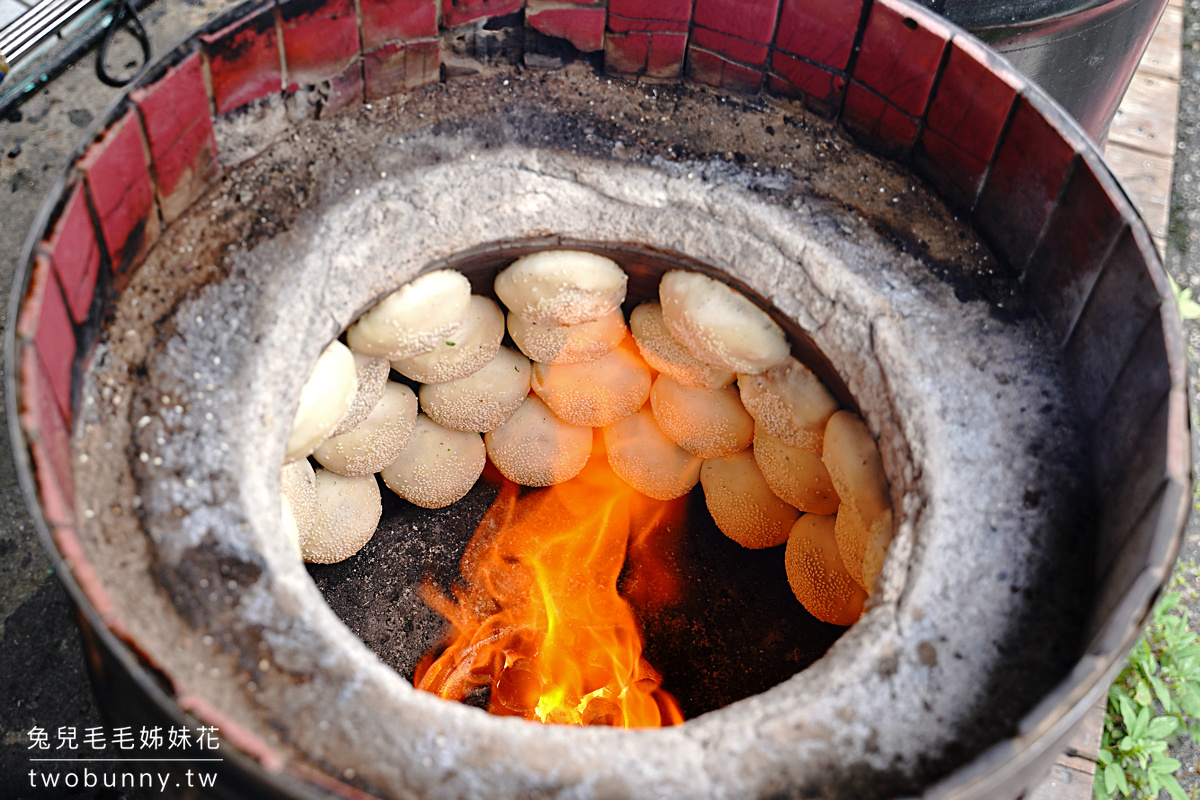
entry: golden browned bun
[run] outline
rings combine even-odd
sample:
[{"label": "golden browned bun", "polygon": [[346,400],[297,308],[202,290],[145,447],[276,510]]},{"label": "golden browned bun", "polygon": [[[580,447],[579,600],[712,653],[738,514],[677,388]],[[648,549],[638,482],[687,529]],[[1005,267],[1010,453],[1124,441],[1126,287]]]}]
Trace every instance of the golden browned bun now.
[{"label": "golden browned bun", "polygon": [[756,423],[754,430],[753,450],[755,459],[772,491],[782,500],[804,512],[822,515],[834,515],[839,507],[839,500],[828,472],[819,453],[804,448],[794,447],[773,436]]},{"label": "golden browned bun", "polygon": [[531,387],[558,418],[569,424],[584,427],[601,427],[609,425],[635,412],[645,404],[651,388],[650,370],[631,347],[619,347],[602,357],[588,363],[551,365],[537,363],[533,365]]},{"label": "golden browned bun", "polygon": [[677,446],[660,430],[649,408],[643,409],[603,429],[604,443],[610,465],[614,473],[639,492],[657,500],[670,500],[686,494],[698,481],[702,460]]},{"label": "golden browned bun", "polygon": [[774,436],[791,445],[821,452],[824,429],[828,420],[838,409],[838,402],[815,374],[794,358],[789,358],[782,363],[757,375],[738,374],[738,386],[743,404],[756,423]]},{"label": "golden browned bun", "polygon": [[[830,417],[825,430],[822,457],[841,502],[835,534],[847,570],[870,594],[872,581],[882,564],[892,534],[891,523],[890,504],[887,482],[878,448],[868,428],[858,414],[843,410]],[[869,547],[875,552],[873,574],[868,578],[862,565]]]},{"label": "golden browned bun", "polygon": [[812,514],[805,514],[792,526],[785,551],[785,569],[792,590],[808,612],[821,621],[837,625],[848,626],[859,620],[867,594],[848,572],[841,558],[834,534],[835,517]]},{"label": "golden browned bun", "polygon": [[732,456],[705,461],[700,474],[707,506],[714,521],[725,535],[747,548],[756,549],[777,546],[787,541],[789,533],[800,512],[777,497],[770,489],[756,463],[751,450],[746,450]]},{"label": "golden browned bun", "polygon": [[683,449],[701,458],[717,458],[731,455],[749,447],[754,433],[754,421],[742,406],[737,390],[733,387],[710,389],[686,386],[666,374],[658,376],[652,387],[650,399],[655,420],[666,435]]}]

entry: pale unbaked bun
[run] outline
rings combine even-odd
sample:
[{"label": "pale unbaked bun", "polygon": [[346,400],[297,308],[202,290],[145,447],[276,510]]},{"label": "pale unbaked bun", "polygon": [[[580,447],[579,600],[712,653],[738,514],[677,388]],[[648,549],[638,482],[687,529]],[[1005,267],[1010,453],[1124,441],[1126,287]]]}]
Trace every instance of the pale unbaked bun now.
[{"label": "pale unbaked bun", "polygon": [[301,392],[300,399],[286,447],[285,462],[291,462],[308,456],[319,443],[330,435],[350,407],[356,388],[356,372],[354,359],[349,348],[335,340],[322,352]]},{"label": "pale unbaked bun", "polygon": [[[842,558],[849,573],[870,593],[873,581],[882,565],[892,534],[890,501],[886,477],[876,443],[862,419],[851,411],[839,411],[829,418],[824,434],[823,459],[841,501],[835,533]],[[869,552],[871,560],[869,567],[865,562]]]},{"label": "pale unbaked bun", "polygon": [[659,289],[664,322],[674,338],[703,362],[739,373],[757,374],[785,360],[791,352],[784,332],[766,313],[747,298],[725,284],[699,273],[676,270],[663,276]]},{"label": "pale unbaked bun", "polygon": [[664,434],[686,451],[703,459],[729,456],[750,446],[754,432],[754,421],[742,406],[737,390],[733,387],[706,389],[681,385],[668,375],[662,373],[655,381],[651,389],[650,400],[655,420]]},{"label": "pale unbaked bun", "polygon": [[756,462],[773,492],[782,500],[804,512],[820,515],[834,515],[839,507],[839,498],[820,454],[811,450],[792,446],[773,436],[760,426],[754,426],[753,452]]},{"label": "pale unbaked bun", "polygon": [[526,321],[544,324],[572,325],[597,319],[619,307],[624,300],[627,278],[623,270],[613,261],[605,257],[582,251],[554,250],[538,252],[521,258],[497,275],[494,286],[496,294],[507,307]]},{"label": "pale unbaked bun", "polygon": [[518,348],[533,361],[549,364],[574,364],[596,360],[616,348],[626,334],[625,320],[619,309],[614,309],[595,320],[569,325],[530,323],[513,312],[508,315],[508,330]]},{"label": "pale unbaked bun", "polygon": [[442,384],[426,384],[419,389],[419,397],[422,410],[434,421],[443,426],[455,430],[483,433],[494,429],[505,423],[519,407],[529,393],[531,373],[530,361],[512,349],[501,347],[489,363],[469,376]]},{"label": "pale unbaked bun", "polygon": [[454,431],[443,427],[419,413],[408,445],[392,464],[382,470],[381,475],[389,488],[400,497],[418,506],[431,509],[444,507],[458,500],[469,491],[481,474],[486,461],[486,454],[482,438],[476,433]]},{"label": "pale unbaked bun", "polygon": [[558,365],[534,364],[531,385],[533,390],[559,418],[570,424],[585,427],[603,427],[631,414],[645,404],[651,388],[650,370],[630,348],[620,347],[601,358],[584,364]]},{"label": "pale unbaked bun", "polygon": [[317,507],[316,480],[313,468],[306,458],[286,464],[282,467],[280,476],[283,529],[299,553],[300,549],[300,537],[309,535],[315,522]]},{"label": "pale unbaked bun", "polygon": [[381,495],[374,476],[346,477],[322,469],[315,472],[317,507],[315,523],[309,534],[300,538],[301,552],[304,560],[313,563],[329,564],[344,560],[358,552],[373,535],[382,513]]},{"label": "pale unbaked bun", "polygon": [[492,360],[498,351],[504,333],[505,323],[503,312],[495,302],[483,296],[472,296],[461,327],[455,334],[440,342],[429,352],[403,359],[391,359],[392,367],[410,379],[426,384],[440,384],[469,376]]},{"label": "pale unbaked bun", "polygon": [[556,417],[539,398],[530,395],[508,421],[484,435],[487,452],[493,463],[506,478],[524,486],[542,487],[560,483],[576,476],[584,467],[591,453],[593,434],[590,428],[571,425]]},{"label": "pale unbaked bun", "polygon": [[749,449],[732,456],[704,461],[700,476],[705,495],[706,504],[715,523],[725,535],[747,548],[756,549],[776,546],[786,542],[790,531],[800,512],[777,497],[770,489],[759,469]]},{"label": "pale unbaked bun", "polygon": [[417,397],[406,385],[388,381],[380,400],[362,422],[348,433],[325,440],[315,450],[313,456],[326,469],[345,476],[370,475],[383,469],[393,462],[406,447],[413,431],[417,414]]},{"label": "pale unbaked bun", "polygon": [[356,369],[356,390],[350,407],[330,436],[336,436],[349,432],[365,418],[381,397],[391,369],[389,362],[383,358],[378,358],[355,352],[353,353]]},{"label": "pale unbaked bun", "polygon": [[662,306],[658,303],[643,303],[634,309],[630,317],[629,325],[634,338],[644,359],[654,369],[670,376],[681,384],[703,388],[716,389],[732,384],[736,376],[734,372],[709,365],[701,361],[671,335],[662,317]]},{"label": "pale unbaked bun", "polygon": [[614,473],[639,492],[657,500],[670,500],[684,495],[697,483],[703,461],[675,444],[660,430],[649,408],[643,409],[603,429],[604,443],[610,465]]},{"label": "pale unbaked bun", "polygon": [[821,452],[825,424],[838,408],[838,402],[815,374],[799,361],[789,357],[786,361],[757,375],[738,374],[738,386],[743,404],[752,417],[771,434],[789,444]]},{"label": "pale unbaked bun", "polygon": [[789,583],[794,593],[810,614],[823,622],[844,626],[853,625],[859,618],[867,596],[859,584],[850,576],[841,559],[834,534],[835,517],[804,513],[791,529],[785,552],[785,568]]},{"label": "pale unbaked bun", "polygon": [[454,270],[444,269],[419,276],[385,297],[360,317],[347,333],[349,345],[354,351],[377,357],[401,359],[427,352],[457,333],[470,301],[471,289],[467,278]]}]

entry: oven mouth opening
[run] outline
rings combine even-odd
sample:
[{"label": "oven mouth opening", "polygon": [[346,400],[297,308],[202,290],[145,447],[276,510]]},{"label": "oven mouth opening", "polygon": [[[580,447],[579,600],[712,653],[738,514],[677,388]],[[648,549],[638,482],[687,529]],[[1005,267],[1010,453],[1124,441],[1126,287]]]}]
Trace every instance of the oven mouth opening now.
[{"label": "oven mouth opening", "polygon": [[[641,655],[679,710],[662,714],[662,725],[682,722],[762,692],[800,672],[822,657],[847,628],[818,620],[804,608],[788,584],[782,545],[749,550],[723,534],[709,511],[700,483],[676,500],[660,501],[639,493],[611,472],[599,428],[595,430],[593,451],[581,475],[554,487],[528,488],[509,481],[489,460],[481,478],[463,498],[442,509],[424,509],[398,497],[381,483],[382,515],[374,535],[355,556],[333,564],[306,564],[306,568],[334,613],[386,664],[415,685],[436,693],[429,666],[445,655],[469,596],[464,557],[485,526],[494,540],[514,508],[535,509],[543,497],[565,490],[561,503],[611,503],[604,513],[593,515],[584,524],[596,531],[607,523],[623,529],[604,538],[605,554],[583,547],[576,553],[611,574],[621,599],[628,602],[645,645]],[[629,278],[621,311],[626,320],[641,303],[657,302],[660,279],[671,270],[684,269],[712,276],[748,297],[786,332],[793,356],[812,369],[845,408],[858,411],[844,380],[806,332],[754,290],[721,270],[681,255],[642,247],[581,240],[569,247],[615,260]],[[517,258],[547,249],[546,243],[503,240],[433,264],[429,269],[453,268],[468,277],[473,293],[498,301],[492,286],[496,275]],[[500,715],[552,721],[520,699],[496,700],[499,683],[494,665],[487,670],[490,680],[477,676],[464,687],[442,689],[460,702]],[[540,648],[519,640],[506,658],[510,666],[519,657],[518,673],[531,661],[516,654],[523,646],[532,656]],[[518,630],[494,630],[488,635],[521,640]],[[589,565],[558,562],[558,569],[587,571]],[[516,536],[537,537],[540,522]],[[418,384],[393,371],[391,377],[419,389]],[[503,581],[502,568],[481,582]],[[641,727],[620,720],[591,723]],[[517,349],[508,332],[501,346]],[[621,565],[614,570],[612,559],[619,549]],[[577,709],[588,720],[585,698]],[[509,573],[527,568],[514,562]]]}]

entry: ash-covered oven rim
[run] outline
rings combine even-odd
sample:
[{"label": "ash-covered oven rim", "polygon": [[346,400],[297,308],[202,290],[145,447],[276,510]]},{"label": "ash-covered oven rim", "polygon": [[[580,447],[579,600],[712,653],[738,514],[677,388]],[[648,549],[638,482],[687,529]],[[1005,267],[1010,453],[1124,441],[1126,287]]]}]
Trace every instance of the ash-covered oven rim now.
[{"label": "ash-covered oven rim", "polygon": [[[757,87],[802,99],[817,112],[833,118],[864,147],[908,164],[965,214],[998,254],[1020,272],[1030,292],[1045,291],[1042,312],[1067,351],[1107,275],[1130,273],[1159,302],[1136,332],[1105,344],[1122,351],[1102,379],[1084,365],[1075,374],[1082,386],[1106,379],[1101,396],[1114,403],[1122,384],[1144,380],[1143,367],[1166,384],[1162,403],[1148,408],[1139,430],[1163,434],[1158,481],[1150,481],[1126,535],[1113,540],[1113,565],[1101,580],[1090,644],[1071,674],[1022,720],[1017,736],[996,745],[928,790],[928,797],[1012,797],[1046,768],[1081,716],[1104,692],[1145,620],[1177,554],[1187,513],[1191,467],[1184,342],[1170,284],[1144,224],[1093,144],[1062,108],[966,32],[906,0],[866,0],[848,21],[821,16],[822,3],[788,3],[763,47],[767,54],[758,73],[695,32],[717,23],[697,17],[684,22],[680,35],[694,34],[676,66],[689,80],[736,90]],[[149,155],[145,181],[151,196],[142,226],[157,224],[207,185],[163,187],[158,169],[172,149],[155,154],[153,100],[189,71],[204,68],[207,121],[253,100],[254,89],[213,80],[214,62],[221,70],[222,46],[243,37],[272,36],[321,8],[309,2],[288,18],[290,3],[248,3],[218,18],[148,68],[89,130],[53,187],[26,240],[10,305],[5,347],[9,428],[19,480],[40,538],[84,620],[96,681],[110,681],[115,668],[157,713],[183,724],[185,714],[218,726],[237,747],[227,758],[243,777],[225,784],[263,793],[356,796],[356,790],[323,775],[283,767],[282,756],[175,683],[172,698],[147,672],[154,669],[125,629],[85,556],[74,526],[69,448],[72,372],[63,406],[61,379],[64,357],[76,376],[99,329],[97,292],[113,292],[112,277],[139,263],[139,242],[115,244],[96,220],[106,215],[87,180],[122,134],[134,129]],[[64,263],[65,237],[86,228],[96,249],[91,302],[71,307],[81,264]],[[609,27],[605,70],[636,77],[651,69],[628,56],[632,34]],[[429,36],[406,41],[403,34],[367,53],[354,53],[347,72],[316,76],[332,85],[384,49],[437,48]],[[1090,212],[1107,243],[1098,253],[1069,238],[1070,223]],[[822,52],[794,36],[796,26],[822,19],[824,40],[841,42],[835,53]],[[1135,364],[1148,335],[1162,364]],[[581,49],[589,46],[581,30],[553,30]],[[1052,290],[1086,285],[1069,304]],[[214,174],[228,167],[212,145]],[[545,33],[547,26],[530,13],[526,22]],[[888,70],[902,56],[908,67]],[[1149,429],[1161,417],[1166,427]]]}]

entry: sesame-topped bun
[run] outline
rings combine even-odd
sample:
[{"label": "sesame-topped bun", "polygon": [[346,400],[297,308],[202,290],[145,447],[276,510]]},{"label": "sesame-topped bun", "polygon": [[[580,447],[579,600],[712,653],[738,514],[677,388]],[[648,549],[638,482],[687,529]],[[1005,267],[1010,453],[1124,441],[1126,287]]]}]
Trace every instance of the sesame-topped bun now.
[{"label": "sesame-topped bun", "polygon": [[473,296],[464,317],[462,326],[456,333],[440,342],[429,352],[403,359],[392,359],[391,366],[407,378],[426,384],[440,384],[466,377],[480,369],[494,358],[504,334],[505,322],[503,313],[495,302],[483,296]]},{"label": "sesame-topped bun", "polygon": [[330,435],[351,406],[356,387],[355,363],[351,351],[338,341],[334,341],[322,352],[301,392],[300,399],[286,446],[285,461],[294,461],[308,456],[319,443]]},{"label": "sesame-topped bun", "polygon": [[785,569],[792,590],[808,612],[819,620],[832,624],[846,626],[851,625],[859,619],[867,596],[859,584],[851,577],[842,561],[834,535],[835,519],[831,516],[803,514],[791,529],[785,552]]},{"label": "sesame-topped bun", "polygon": [[612,260],[589,252],[565,250],[548,250],[521,257],[497,276],[494,286],[497,295],[509,310],[530,323],[571,325],[595,320],[619,307],[624,300],[627,278],[623,270]]},{"label": "sesame-topped bun", "polygon": [[757,374],[785,360],[791,351],[784,332],[765,312],[740,293],[725,284],[699,273],[677,270],[667,273],[661,280],[659,290],[664,322],[673,337],[701,361],[733,372]]},{"label": "sesame-topped bun", "polygon": [[455,431],[442,427],[422,414],[418,414],[409,444],[394,462],[381,471],[381,475],[390,490],[415,505],[425,508],[442,508],[458,500],[469,491],[481,474],[486,461],[486,455],[482,438],[476,433]]},{"label": "sesame-topped bun", "polygon": [[732,456],[705,461],[700,474],[701,483],[704,489],[706,504],[718,528],[727,536],[747,548],[756,549],[776,546],[786,542],[790,531],[800,512],[777,497],[770,489],[758,467],[750,450],[745,450]]},{"label": "sesame-topped bun", "polygon": [[471,287],[466,277],[453,270],[443,269],[421,275],[385,297],[360,317],[347,333],[348,343],[353,350],[368,355],[392,359],[402,359],[428,352],[459,330],[470,301]]},{"label": "sesame-topped bun", "polygon": [[491,362],[469,376],[445,383],[423,385],[419,391],[421,408],[432,420],[445,427],[455,430],[483,433],[503,425],[521,405],[529,393],[531,373],[531,366],[528,359],[510,348],[501,347]]},{"label": "sesame-topped bun", "polygon": [[727,386],[734,381],[736,373],[704,363],[673,337],[663,321],[661,303],[643,303],[634,309],[630,316],[630,329],[643,357],[652,368],[670,376],[682,385],[713,389]]},{"label": "sesame-topped bun", "polygon": [[325,440],[314,451],[314,457],[324,468],[345,476],[370,475],[383,469],[392,463],[406,447],[413,431],[417,414],[417,397],[406,385],[388,381],[382,397],[365,419],[350,432]]},{"label": "sesame-topped bun", "polygon": [[300,539],[301,552],[304,560],[313,563],[329,564],[344,560],[358,552],[373,535],[382,513],[381,495],[374,476],[346,477],[322,469],[315,472],[317,511],[314,525],[311,531]]},{"label": "sesame-topped bun", "polygon": [[593,437],[591,428],[572,425],[562,421],[536,396],[530,395],[506,423],[485,435],[484,439],[489,457],[504,476],[516,483],[527,486],[542,487],[560,483],[576,476],[586,464],[591,452]]}]

